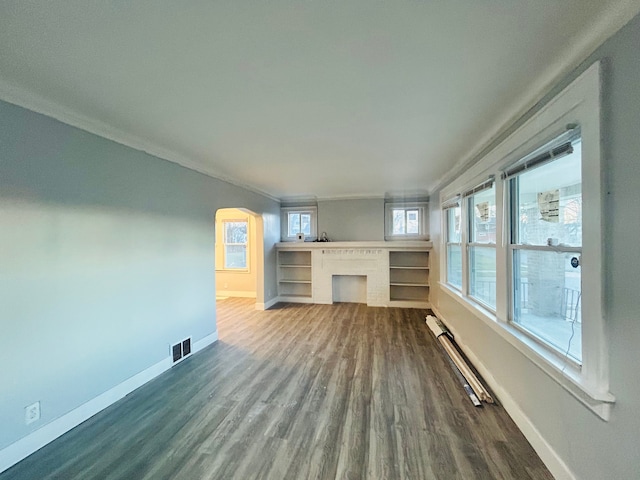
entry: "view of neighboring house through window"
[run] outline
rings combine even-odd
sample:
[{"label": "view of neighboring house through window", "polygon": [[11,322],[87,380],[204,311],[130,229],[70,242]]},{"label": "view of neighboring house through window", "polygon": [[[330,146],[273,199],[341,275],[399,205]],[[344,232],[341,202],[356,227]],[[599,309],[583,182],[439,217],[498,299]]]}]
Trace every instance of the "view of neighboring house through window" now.
[{"label": "view of neighboring house through window", "polygon": [[459,289],[462,289],[462,244],[461,221],[461,207],[457,204],[446,209],[446,247],[447,283]]},{"label": "view of neighboring house through window", "polygon": [[581,145],[579,139],[560,147],[565,153],[561,158],[536,165],[511,175],[509,182],[511,203],[511,223],[512,305],[511,320],[518,326],[550,346],[563,355],[567,355],[580,364],[582,359],[581,336],[581,283],[582,219]]},{"label": "view of neighboring house through window", "polygon": [[224,221],[224,235],[223,239],[224,247],[224,269],[248,269],[247,254],[248,230],[248,221]]},{"label": "view of neighboring house through window", "polygon": [[469,226],[468,260],[469,264],[469,296],[495,310],[496,306],[496,210],[495,187],[492,181],[475,191],[467,195]]}]

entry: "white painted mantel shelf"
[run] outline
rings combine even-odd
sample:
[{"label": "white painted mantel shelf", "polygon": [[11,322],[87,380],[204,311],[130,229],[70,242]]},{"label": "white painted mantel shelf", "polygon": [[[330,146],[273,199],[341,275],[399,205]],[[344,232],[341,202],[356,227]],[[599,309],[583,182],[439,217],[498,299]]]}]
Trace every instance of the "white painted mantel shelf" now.
[{"label": "white painted mantel shelf", "polygon": [[429,259],[432,243],[425,241],[352,241],[350,242],[284,242],[276,244],[278,252],[278,271],[279,301],[289,302],[329,304],[334,302],[333,293],[334,276],[353,276],[366,278],[366,305],[385,307],[393,306],[423,308],[429,308]]}]

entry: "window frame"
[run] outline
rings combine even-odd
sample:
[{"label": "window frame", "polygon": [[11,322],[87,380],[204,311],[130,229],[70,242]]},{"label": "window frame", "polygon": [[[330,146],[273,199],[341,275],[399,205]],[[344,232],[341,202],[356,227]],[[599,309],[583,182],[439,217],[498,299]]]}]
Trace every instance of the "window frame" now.
[{"label": "window frame", "polygon": [[310,221],[311,233],[309,236],[305,235],[305,241],[313,241],[317,239],[317,206],[297,206],[293,207],[281,207],[281,241],[286,242],[292,242],[297,241],[297,235],[289,236],[289,214],[309,214],[311,217]]},{"label": "window frame", "polygon": [[[608,420],[615,398],[609,390],[609,348],[604,309],[603,264],[603,177],[601,168],[600,97],[600,63],[596,62],[473,165],[466,165],[460,176],[441,189],[440,196],[443,212],[446,201],[493,175],[496,179],[496,264],[497,280],[495,313],[469,299],[467,285],[460,291],[451,288],[443,277],[439,284],[440,291],[454,299],[491,328],[580,402],[604,420]],[[582,156],[582,296],[582,365],[578,365],[531,338],[508,320],[512,301],[509,292],[511,266],[510,261],[510,220],[505,203],[509,201],[506,183],[500,175],[541,146],[546,144],[568,129],[576,126],[581,128]],[[444,253],[441,257],[441,272],[446,272],[446,259]],[[446,249],[445,239],[442,235],[442,251]],[[468,275],[463,272],[463,283]]]},{"label": "window frame", "polygon": [[[507,193],[504,208],[505,212],[508,216],[506,237],[507,241],[508,270],[509,280],[508,284],[510,301],[508,315],[508,321],[515,328],[519,329],[523,334],[528,336],[534,341],[539,343],[551,353],[556,355],[562,361],[577,369],[581,369],[582,361],[569,355],[569,349],[560,348],[520,323],[516,321],[516,311],[515,298],[516,294],[515,263],[514,259],[516,251],[562,253],[567,254],[576,254],[581,257],[583,250],[581,233],[581,246],[560,245],[526,244],[522,242],[519,222],[520,214],[519,207],[520,177],[527,172],[544,167],[563,158],[565,155],[524,170],[512,175],[504,175],[504,188]],[[581,138],[580,130],[575,128],[576,133],[568,135],[569,131],[562,135],[572,138],[571,143]],[[553,141],[550,146],[545,146],[543,150],[548,150],[556,144],[561,142]],[[525,159],[529,156],[535,155],[536,151],[532,151]],[[582,343],[582,334],[580,339]]]},{"label": "window frame", "polygon": [[[385,203],[385,241],[404,240],[429,240],[429,235],[428,222],[429,206],[428,202],[403,202],[391,201]],[[418,220],[419,232],[416,234],[393,234],[393,210],[404,210],[406,220],[407,211],[418,210]]]},{"label": "window frame", "polygon": [[[250,272],[250,250],[249,246],[250,232],[250,224],[248,219],[229,219],[231,218],[221,220],[222,226],[222,268],[218,270],[229,272],[239,272],[246,273]],[[231,267],[227,266],[227,246],[231,246],[245,245],[245,267]],[[242,223],[246,224],[247,236],[245,243],[227,243],[227,224],[231,223]]]},{"label": "window frame", "polygon": [[476,302],[491,312],[495,313],[496,309],[496,305],[491,305],[471,292],[472,261],[471,260],[473,249],[478,248],[489,248],[493,249],[496,260],[496,272],[495,276],[496,284],[496,299],[494,300],[497,304],[497,271],[497,241],[491,242],[480,242],[474,241],[473,234],[476,230],[472,227],[475,217],[473,210],[475,206],[474,199],[477,194],[493,189],[494,195],[493,199],[496,211],[496,241],[497,239],[497,216],[498,204],[496,194],[495,182],[492,177],[490,180],[478,186],[464,194],[463,199],[466,210],[466,229],[461,237],[465,240],[463,244],[463,254],[466,258],[466,272],[463,271],[463,279],[466,279],[466,294],[470,300]]},{"label": "window frame", "polygon": [[[460,223],[462,226],[463,220],[463,211],[461,202],[455,201],[443,208],[443,232],[446,232],[443,236],[444,242],[444,250],[445,254],[443,256],[445,263],[445,267],[443,270],[445,273],[445,280],[448,286],[460,292],[464,292],[464,268],[463,239],[463,230],[461,226],[460,238],[458,242],[452,242],[450,234],[451,233],[450,222],[451,221],[450,212],[455,211],[458,207],[460,210]],[[449,271],[450,246],[458,246],[460,251],[460,285],[451,282]]]}]

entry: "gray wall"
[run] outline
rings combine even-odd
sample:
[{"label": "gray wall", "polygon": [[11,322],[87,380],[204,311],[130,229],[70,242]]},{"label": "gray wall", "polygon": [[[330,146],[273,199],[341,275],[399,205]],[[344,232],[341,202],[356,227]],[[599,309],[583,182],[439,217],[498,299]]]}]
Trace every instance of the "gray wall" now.
[{"label": "gray wall", "polygon": [[[602,139],[605,180],[605,229],[603,243],[605,270],[605,317],[609,338],[610,360],[610,389],[617,399],[610,421],[604,422],[582,405],[489,328],[449,296],[433,289],[432,300],[460,335],[466,344],[489,370],[498,383],[511,395],[539,432],[578,478],[599,480],[605,478],[625,479],[640,478],[640,459],[637,436],[640,431],[640,378],[638,374],[640,335],[640,305],[637,292],[640,267],[640,256],[634,250],[640,237],[640,223],[638,219],[638,195],[640,181],[640,16],[636,18],[605,43],[577,70],[561,82],[534,111],[538,109],[596,60],[603,59],[603,108]],[[431,205],[431,229],[436,255],[440,257],[440,214],[436,200]],[[438,275],[439,257],[432,264],[432,275]],[[437,192],[431,198],[438,199]]]},{"label": "gray wall", "polygon": [[[276,296],[275,242],[279,240],[279,203],[262,196],[189,170],[12,105],[0,101],[0,328],[2,344],[0,351],[0,450],[169,356],[169,345],[190,335],[195,342],[216,331],[214,257],[214,219],[217,208],[241,206],[264,216],[265,302]],[[24,406],[41,400],[42,420],[25,427]]]},{"label": "gray wall", "polygon": [[384,198],[379,198],[366,199],[328,200],[318,202],[318,235],[325,231],[332,241],[384,241]]}]

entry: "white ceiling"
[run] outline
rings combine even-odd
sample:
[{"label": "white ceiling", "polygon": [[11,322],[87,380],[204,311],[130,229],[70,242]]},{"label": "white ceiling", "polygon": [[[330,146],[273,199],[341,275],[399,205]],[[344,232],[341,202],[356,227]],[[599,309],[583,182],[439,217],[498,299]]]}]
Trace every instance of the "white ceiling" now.
[{"label": "white ceiling", "polygon": [[0,97],[186,166],[265,192],[275,197],[314,196],[321,198],[379,196],[389,193],[431,191],[455,165],[462,165],[508,122],[534,103],[550,86],[640,10],[638,0],[517,0],[469,1],[387,0],[269,0],[108,2],[3,0],[0,4]]}]

